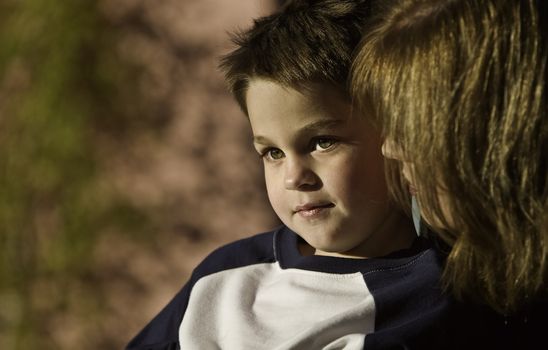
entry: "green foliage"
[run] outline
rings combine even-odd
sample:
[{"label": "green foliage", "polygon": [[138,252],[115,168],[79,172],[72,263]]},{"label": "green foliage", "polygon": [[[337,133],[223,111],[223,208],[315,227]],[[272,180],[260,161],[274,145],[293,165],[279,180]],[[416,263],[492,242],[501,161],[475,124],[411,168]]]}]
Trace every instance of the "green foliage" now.
[{"label": "green foliage", "polygon": [[[123,117],[110,94],[126,83],[131,71],[120,64],[112,53],[113,33],[95,8],[97,2],[89,0],[52,2],[40,0],[14,1],[3,1],[0,7],[0,139],[0,299],[9,300],[0,303],[0,348],[21,349],[46,349],[55,347],[48,338],[35,307],[37,282],[45,279],[65,286],[72,280],[83,279],[90,270],[92,248],[106,226],[129,227],[136,228],[145,226],[146,218],[100,185],[97,178],[99,171],[94,145],[98,119]],[[64,307],[66,290],[59,287],[60,296],[52,301],[45,312]]]}]

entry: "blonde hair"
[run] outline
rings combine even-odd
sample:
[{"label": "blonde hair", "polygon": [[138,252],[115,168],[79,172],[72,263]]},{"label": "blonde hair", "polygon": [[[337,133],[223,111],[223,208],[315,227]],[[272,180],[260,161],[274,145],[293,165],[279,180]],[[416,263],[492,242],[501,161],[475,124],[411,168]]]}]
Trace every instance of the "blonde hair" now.
[{"label": "blonde hair", "polygon": [[[547,96],[547,58],[546,9],[539,9],[546,1],[522,0],[400,0],[392,2],[382,1],[378,16],[370,27],[355,60],[351,80],[352,93],[364,109],[374,110],[387,138],[396,141],[413,166],[421,206],[443,223],[436,230],[440,237],[451,246],[443,274],[443,282],[458,298],[470,298],[486,303],[499,312],[511,312],[527,303],[530,298],[546,292],[548,279],[547,160],[548,143]],[[439,200],[439,193],[444,194],[451,213],[449,219]]]}]

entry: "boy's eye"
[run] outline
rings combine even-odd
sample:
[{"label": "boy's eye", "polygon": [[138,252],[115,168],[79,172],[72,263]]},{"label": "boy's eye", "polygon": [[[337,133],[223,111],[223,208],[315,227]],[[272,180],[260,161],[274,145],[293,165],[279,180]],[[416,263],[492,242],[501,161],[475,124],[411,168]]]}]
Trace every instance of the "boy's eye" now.
[{"label": "boy's eye", "polygon": [[274,160],[278,160],[284,157],[284,153],[280,149],[274,148],[270,148],[263,153],[263,157],[265,157]]},{"label": "boy's eye", "polygon": [[319,138],[315,140],[315,150],[317,150],[321,151],[329,149],[332,147],[336,144],[336,140],[331,138]]}]

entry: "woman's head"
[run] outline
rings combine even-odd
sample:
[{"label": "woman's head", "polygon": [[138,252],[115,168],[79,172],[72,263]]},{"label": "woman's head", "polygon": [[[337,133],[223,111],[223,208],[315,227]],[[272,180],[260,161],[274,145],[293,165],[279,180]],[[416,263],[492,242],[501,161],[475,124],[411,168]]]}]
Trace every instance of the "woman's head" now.
[{"label": "woman's head", "polygon": [[476,296],[501,311],[514,309],[530,293],[537,291],[546,279],[548,248],[547,230],[542,223],[546,221],[548,128],[547,109],[547,46],[546,27],[546,11],[540,9],[544,1],[489,0],[485,1],[467,0],[401,0],[381,3],[379,14],[356,57],[352,77],[353,94],[363,107],[374,110],[389,142],[385,147],[385,154],[402,161],[404,174],[416,189],[425,220],[453,248],[448,258],[444,279],[458,295]]}]

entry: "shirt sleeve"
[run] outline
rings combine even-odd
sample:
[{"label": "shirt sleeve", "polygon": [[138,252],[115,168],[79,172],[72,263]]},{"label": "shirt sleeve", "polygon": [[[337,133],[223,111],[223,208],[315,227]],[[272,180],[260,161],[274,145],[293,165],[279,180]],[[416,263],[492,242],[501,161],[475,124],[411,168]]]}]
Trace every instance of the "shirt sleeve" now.
[{"label": "shirt sleeve", "polygon": [[149,322],[126,346],[125,350],[180,350],[179,330],[188,306],[191,292],[197,281],[204,277],[217,272],[267,261],[274,261],[273,242],[274,231],[271,231],[233,242],[217,249],[205,258],[194,270],[190,279],[186,284],[153,320]]},{"label": "shirt sleeve", "polygon": [[188,304],[191,283],[190,282],[185,285],[165,307],[132,339],[126,347],[126,350],[180,350],[178,336],[178,331]]}]

